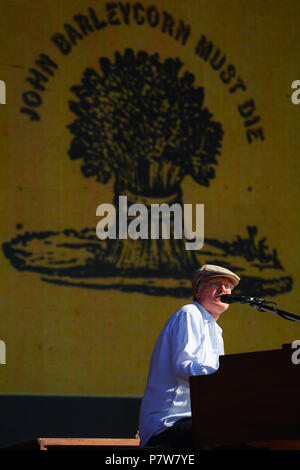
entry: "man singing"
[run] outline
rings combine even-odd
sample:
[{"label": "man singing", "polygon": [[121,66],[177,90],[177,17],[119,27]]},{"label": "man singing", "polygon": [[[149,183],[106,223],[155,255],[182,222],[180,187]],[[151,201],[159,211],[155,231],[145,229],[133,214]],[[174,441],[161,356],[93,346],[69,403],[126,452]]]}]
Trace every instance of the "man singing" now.
[{"label": "man singing", "polygon": [[[240,280],[238,276],[226,268],[213,265],[204,265],[194,273],[192,279],[193,303],[183,306],[170,317],[159,336],[155,345],[151,358],[148,379],[140,411],[139,429],[141,446],[164,446],[174,448],[193,448],[191,409],[190,401],[189,376],[196,375],[204,375],[213,373],[219,368],[219,356],[224,354],[224,347],[221,327],[216,323],[221,314],[228,308],[229,304],[222,303],[220,297],[224,294],[230,294]],[[205,406],[205,396],[202,404]]]}]

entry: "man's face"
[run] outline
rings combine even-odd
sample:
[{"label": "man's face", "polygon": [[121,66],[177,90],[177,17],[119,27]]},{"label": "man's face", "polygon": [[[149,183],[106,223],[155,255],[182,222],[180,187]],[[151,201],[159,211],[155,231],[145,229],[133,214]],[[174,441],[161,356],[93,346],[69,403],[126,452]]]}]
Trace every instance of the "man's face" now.
[{"label": "man's face", "polygon": [[196,300],[217,320],[221,314],[229,307],[229,304],[221,303],[220,296],[224,294],[230,294],[234,287],[234,286],[229,277],[217,277],[203,280],[200,284],[197,294],[195,296]]}]

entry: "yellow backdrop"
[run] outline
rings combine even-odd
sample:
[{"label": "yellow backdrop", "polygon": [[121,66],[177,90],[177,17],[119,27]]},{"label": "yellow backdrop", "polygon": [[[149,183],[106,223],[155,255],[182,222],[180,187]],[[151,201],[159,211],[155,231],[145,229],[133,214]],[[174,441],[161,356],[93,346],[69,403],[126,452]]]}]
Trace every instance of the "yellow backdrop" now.
[{"label": "yellow backdrop", "polygon": [[[206,262],[225,265],[239,273],[243,280],[239,293],[262,297],[278,303],[279,309],[298,314],[299,200],[300,105],[293,105],[291,83],[300,77],[298,50],[300,39],[300,8],[298,0],[257,0],[249,2],[229,0],[111,2],[54,0],[36,3],[29,0],[3,0],[0,18],[0,79],[6,82],[6,105],[0,105],[1,187],[1,251],[0,338],[6,344],[6,364],[0,364],[0,392],[5,393],[43,393],[142,396],[150,356],[156,337],[168,317],[183,304],[191,300],[189,280],[194,268]],[[171,240],[162,244],[141,244],[141,240],[101,241],[96,237],[96,208],[101,203],[113,203],[119,195],[127,195],[129,201],[146,203],[172,201],[205,205],[205,245],[199,252],[187,252]],[[226,353],[271,349],[300,338],[299,324],[241,305],[232,305],[218,322],[223,329]]]}]

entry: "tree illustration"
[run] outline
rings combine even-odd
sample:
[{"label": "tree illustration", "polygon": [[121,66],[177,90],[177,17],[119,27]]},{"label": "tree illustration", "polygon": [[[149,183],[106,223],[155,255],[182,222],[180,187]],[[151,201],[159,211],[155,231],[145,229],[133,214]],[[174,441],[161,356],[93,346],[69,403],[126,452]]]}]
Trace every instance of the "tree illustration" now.
[{"label": "tree illustration", "polygon": [[[70,102],[70,109],[77,117],[68,127],[73,136],[69,152],[70,159],[82,159],[81,171],[85,177],[95,177],[100,183],[105,184],[113,177],[115,184],[115,202],[119,195],[128,195],[128,203],[139,202],[149,206],[151,202],[182,203],[181,182],[186,175],[190,175],[199,185],[208,186],[211,179],[215,177],[215,168],[220,151],[223,132],[220,123],[212,121],[212,115],[204,105],[204,88],[194,86],[194,76],[188,72],[180,73],[183,64],[179,59],[169,58],[162,62],[157,54],[151,55],[141,51],[135,54],[131,49],[127,49],[123,55],[116,51],[114,62],[106,58],[100,58],[101,74],[90,67],[84,71],[81,84],[71,88],[77,99]],[[182,240],[171,239],[169,240],[118,240],[112,241],[109,252],[105,254],[107,262],[136,275],[139,270],[144,274],[160,273],[164,275],[172,269],[175,276],[187,268],[190,272],[194,259],[194,253],[186,251]]]}]

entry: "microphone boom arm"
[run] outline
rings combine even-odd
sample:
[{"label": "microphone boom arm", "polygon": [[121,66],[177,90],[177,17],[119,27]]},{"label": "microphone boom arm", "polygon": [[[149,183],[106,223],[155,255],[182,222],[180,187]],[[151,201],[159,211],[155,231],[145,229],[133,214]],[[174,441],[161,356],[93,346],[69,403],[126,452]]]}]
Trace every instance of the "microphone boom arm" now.
[{"label": "microphone boom arm", "polygon": [[249,298],[249,302],[247,302],[249,305],[255,308],[260,311],[267,311],[273,313],[274,313],[285,319],[298,322],[300,321],[300,317],[294,314],[280,310],[277,308],[277,304],[274,302],[268,301],[261,299]]},{"label": "microphone boom arm", "polygon": [[235,303],[247,304],[255,308],[260,311],[266,311],[274,313],[287,320],[299,322],[300,320],[300,316],[287,312],[277,309],[277,303],[266,300],[258,298],[255,298],[247,296],[234,296],[225,294],[220,296],[221,302],[230,303],[228,304]]}]

